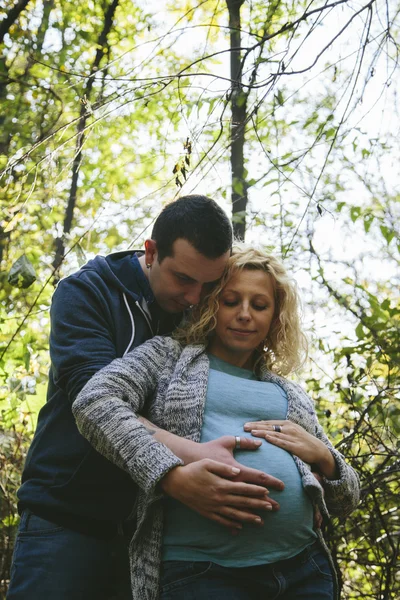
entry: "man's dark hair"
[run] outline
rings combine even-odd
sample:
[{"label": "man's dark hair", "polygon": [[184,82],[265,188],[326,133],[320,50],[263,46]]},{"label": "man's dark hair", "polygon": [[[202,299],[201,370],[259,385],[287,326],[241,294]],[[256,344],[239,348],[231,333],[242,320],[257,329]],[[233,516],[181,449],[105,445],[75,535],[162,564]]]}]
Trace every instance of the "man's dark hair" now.
[{"label": "man's dark hair", "polygon": [[210,259],[217,258],[232,248],[232,226],[226,214],[215,201],[205,196],[197,195],[188,195],[180,198],[165,207],[155,221],[151,237],[157,245],[159,263],[167,256],[172,256],[173,250],[172,246],[176,240],[182,238],[186,240],[200,253]]}]

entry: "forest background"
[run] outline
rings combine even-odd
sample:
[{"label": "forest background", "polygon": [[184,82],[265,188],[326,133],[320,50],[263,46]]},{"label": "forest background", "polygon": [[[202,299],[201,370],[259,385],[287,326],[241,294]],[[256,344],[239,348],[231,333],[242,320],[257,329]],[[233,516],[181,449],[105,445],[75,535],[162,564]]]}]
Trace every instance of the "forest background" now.
[{"label": "forest background", "polygon": [[5,595],[18,516],[15,500],[23,463],[45,393],[48,368],[49,306],[55,283],[95,254],[141,246],[162,206],[179,194],[198,192],[214,197],[231,214],[236,235],[280,255],[299,283],[304,301],[305,326],[311,343],[309,360],[300,377],[317,403],[320,420],[330,438],[361,475],[362,499],[358,510],[344,521],[333,520],[325,530],[341,573],[342,599],[394,599],[400,597],[399,528],[400,409],[399,190],[399,114],[398,110],[399,0],[299,0],[221,0],[153,2],[126,0],[0,0],[0,502],[0,598]]}]

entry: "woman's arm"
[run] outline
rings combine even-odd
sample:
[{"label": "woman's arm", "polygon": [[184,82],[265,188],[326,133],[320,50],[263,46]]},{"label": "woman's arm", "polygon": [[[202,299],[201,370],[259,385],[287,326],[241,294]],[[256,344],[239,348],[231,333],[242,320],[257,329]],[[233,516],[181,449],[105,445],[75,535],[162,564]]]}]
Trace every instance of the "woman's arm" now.
[{"label": "woman's arm", "polygon": [[179,351],[177,344],[168,338],[155,338],[146,342],[123,358],[117,359],[93,376],[78,395],[72,407],[79,430],[95,449],[120,468],[127,471],[140,488],[146,491],[152,490],[159,480],[171,469],[182,464],[181,460],[149,433],[144,425],[139,421],[137,413],[142,410],[147,397],[154,392],[157,386],[159,373],[169,360],[175,359]]},{"label": "woman's arm", "polygon": [[[310,428],[311,434],[298,425],[290,421],[263,421],[246,423],[244,427],[246,431],[251,431],[252,435],[264,438],[268,441],[292,453],[308,464],[316,464],[323,477],[322,484],[324,489],[326,505],[332,514],[342,515],[347,514],[354,510],[359,502],[360,484],[358,476],[355,470],[347,464],[344,458],[333,446],[320,425],[314,409],[314,404],[311,398],[298,385],[294,384],[299,394],[307,399],[308,407],[313,411],[310,415]],[[272,430],[274,425],[282,428],[281,432]]]},{"label": "woman's arm", "polygon": [[326,478],[330,480],[338,479],[338,470],[335,459],[326,444],[320,439],[312,435],[299,425],[290,421],[276,420],[270,420],[252,423],[246,423],[244,427],[244,431],[251,431],[252,435],[256,437],[263,437],[269,442],[280,447],[297,456],[306,463],[314,465],[319,473]]}]

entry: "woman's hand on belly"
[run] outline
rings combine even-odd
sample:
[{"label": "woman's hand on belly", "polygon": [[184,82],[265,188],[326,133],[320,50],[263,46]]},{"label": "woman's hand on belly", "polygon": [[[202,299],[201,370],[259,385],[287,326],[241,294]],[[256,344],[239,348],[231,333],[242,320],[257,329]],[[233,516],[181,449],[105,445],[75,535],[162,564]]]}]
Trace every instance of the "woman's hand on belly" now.
[{"label": "woman's hand on belly", "polygon": [[290,421],[274,420],[262,421],[246,423],[244,426],[244,431],[250,431],[253,436],[260,437],[273,444],[297,456],[306,463],[316,465],[321,474],[330,479],[336,479],[338,474],[336,463],[331,453],[322,441],[310,434],[299,425]]}]

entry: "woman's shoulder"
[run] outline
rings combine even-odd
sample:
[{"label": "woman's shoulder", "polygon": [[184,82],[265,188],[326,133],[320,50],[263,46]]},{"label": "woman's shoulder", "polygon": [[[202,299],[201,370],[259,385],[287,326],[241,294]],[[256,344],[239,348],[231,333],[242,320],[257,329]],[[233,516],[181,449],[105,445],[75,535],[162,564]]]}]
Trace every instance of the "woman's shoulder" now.
[{"label": "woman's shoulder", "polygon": [[264,381],[269,381],[277,384],[283,388],[290,399],[299,403],[306,405],[310,409],[314,410],[314,403],[301,384],[297,382],[282,376],[274,373],[264,368],[261,373],[261,379]]},{"label": "woman's shoulder", "polygon": [[151,347],[155,347],[164,350],[169,351],[173,351],[181,353],[182,351],[182,347],[180,343],[176,340],[169,336],[162,336],[158,335],[150,339],[145,343]]},{"label": "woman's shoulder", "polygon": [[166,336],[155,336],[147,341],[139,347],[147,354],[150,354],[161,357],[169,357],[174,362],[178,361],[186,363],[197,362],[197,360],[200,356],[205,355],[205,346],[201,344],[189,345],[183,345],[172,337]]},{"label": "woman's shoulder", "polygon": [[138,361],[150,361],[156,365],[161,365],[166,362],[176,362],[181,354],[182,352],[182,347],[178,342],[170,337],[164,336],[156,336],[149,339],[133,349],[126,355],[121,360],[134,364]]}]

